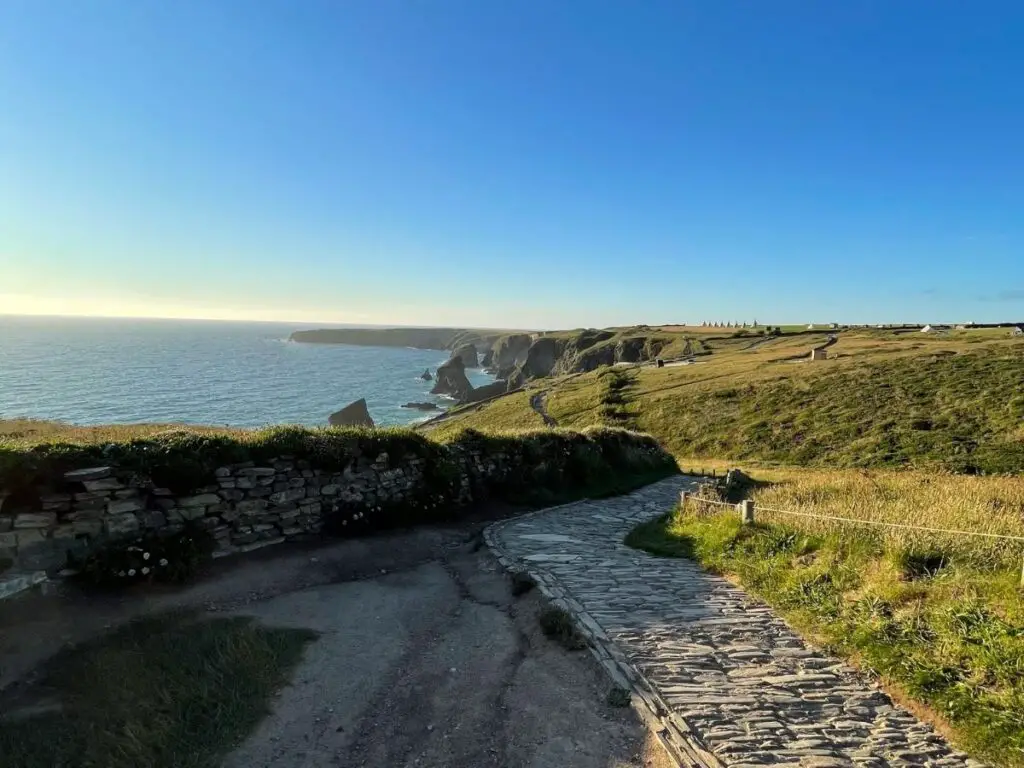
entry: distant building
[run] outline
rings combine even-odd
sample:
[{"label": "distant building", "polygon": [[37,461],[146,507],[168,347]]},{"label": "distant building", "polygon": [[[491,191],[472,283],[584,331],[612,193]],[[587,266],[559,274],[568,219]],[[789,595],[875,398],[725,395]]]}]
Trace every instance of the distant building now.
[{"label": "distant building", "polygon": [[818,348],[813,348],[810,353],[810,362],[819,361],[827,359],[827,351],[823,346]]},{"label": "distant building", "polygon": [[1019,325],[1014,327],[1011,331],[1011,335],[1015,337],[1019,337],[1024,336],[1024,325]]},{"label": "distant building", "polygon": [[813,323],[807,325],[807,330],[814,330],[815,326]]}]

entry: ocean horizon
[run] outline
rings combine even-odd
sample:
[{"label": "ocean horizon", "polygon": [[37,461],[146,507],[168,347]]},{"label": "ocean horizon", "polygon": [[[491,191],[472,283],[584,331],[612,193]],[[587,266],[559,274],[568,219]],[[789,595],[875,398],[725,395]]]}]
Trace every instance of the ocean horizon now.
[{"label": "ocean horizon", "polygon": [[[243,427],[289,424],[325,427],[329,414],[362,397],[378,426],[412,424],[436,414],[400,407],[407,402],[434,402],[443,408],[454,404],[450,399],[429,394],[432,383],[419,378],[425,368],[432,372],[449,357],[444,350],[295,343],[288,340],[292,331],[323,327],[392,327],[367,324],[250,322],[238,321],[0,315],[0,419],[26,418],[61,421],[83,425],[143,423],[147,422]],[[471,382],[477,386],[493,381],[493,377],[478,370],[466,370]]]}]

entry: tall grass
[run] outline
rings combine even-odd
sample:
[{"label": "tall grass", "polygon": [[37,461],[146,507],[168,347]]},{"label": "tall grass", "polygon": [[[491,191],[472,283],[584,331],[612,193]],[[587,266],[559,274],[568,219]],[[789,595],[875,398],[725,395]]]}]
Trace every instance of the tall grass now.
[{"label": "tall grass", "polygon": [[942,473],[867,471],[778,470],[757,473],[761,477],[775,480],[753,492],[759,520],[783,524],[817,534],[856,538],[884,544],[890,548],[916,550],[939,549],[981,568],[1021,568],[1024,543],[960,534],[947,535],[928,531],[888,528],[779,514],[769,511],[775,509],[868,521],[1024,537],[1024,478],[967,476]]},{"label": "tall grass", "polygon": [[[751,473],[763,484],[751,493],[757,505],[756,525],[744,526],[733,509],[694,502],[661,518],[638,526],[627,538],[627,544],[660,555],[693,558],[710,570],[729,575],[774,606],[795,628],[886,681],[894,692],[919,704],[963,748],[1000,766],[1024,766],[1024,590],[1019,583],[1024,543],[964,535],[871,526],[869,521],[1020,536],[1024,535],[1024,479],[885,471],[824,471],[776,469]],[[853,523],[774,513],[772,508],[854,519]]]}]

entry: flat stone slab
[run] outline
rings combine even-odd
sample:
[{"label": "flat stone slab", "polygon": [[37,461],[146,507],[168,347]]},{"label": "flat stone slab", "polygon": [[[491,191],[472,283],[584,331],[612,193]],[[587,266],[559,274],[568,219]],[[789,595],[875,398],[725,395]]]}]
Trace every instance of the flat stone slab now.
[{"label": "flat stone slab", "polygon": [[580,555],[553,553],[555,554],[537,554],[527,555],[523,557],[524,561],[535,563],[553,562],[564,563],[569,563],[574,562],[580,559]]},{"label": "flat stone slab", "polygon": [[591,640],[593,653],[615,681],[630,686],[637,706],[681,766],[856,766],[866,768],[904,766],[979,767],[983,764],[953,750],[933,729],[896,704],[866,676],[810,647],[765,605],[722,578],[705,572],[691,560],[658,557],[626,547],[623,538],[636,524],[672,510],[681,491],[697,485],[695,479],[676,476],[625,496],[565,505],[494,524],[485,531],[485,540],[507,569],[527,569],[547,596],[573,614],[581,631]]},{"label": "flat stone slab", "polygon": [[579,540],[572,537],[560,534],[523,534],[518,538],[535,541],[550,543],[580,543]]}]

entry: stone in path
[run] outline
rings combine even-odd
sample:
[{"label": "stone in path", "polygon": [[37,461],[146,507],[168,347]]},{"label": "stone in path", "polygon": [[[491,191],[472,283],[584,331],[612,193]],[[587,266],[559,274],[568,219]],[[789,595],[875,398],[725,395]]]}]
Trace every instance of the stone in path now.
[{"label": "stone in path", "polygon": [[555,602],[573,613],[593,644],[593,651],[615,680],[636,693],[680,764],[690,766],[797,766],[825,768],[835,766],[982,766],[951,748],[934,730],[897,705],[865,677],[845,665],[812,649],[764,604],[689,560],[656,557],[627,547],[622,540],[636,524],[671,510],[681,490],[697,484],[693,478],[675,477],[622,497],[564,505],[492,525],[485,533],[486,541],[508,568],[526,568]]}]

